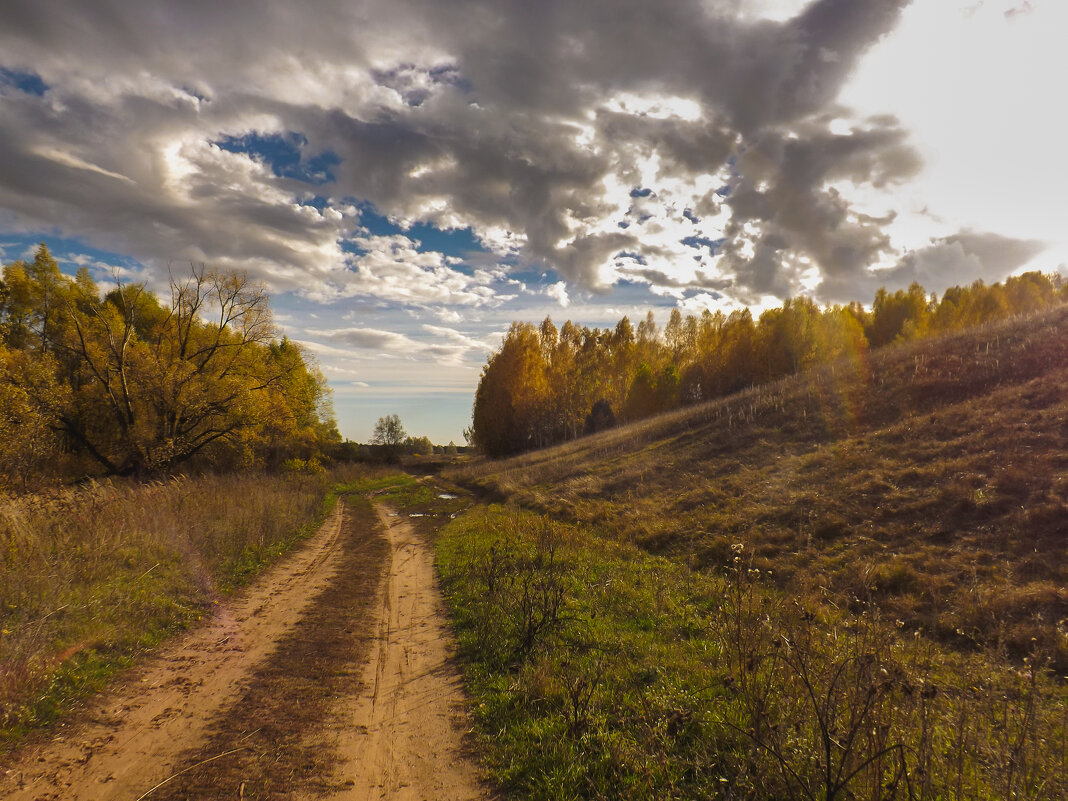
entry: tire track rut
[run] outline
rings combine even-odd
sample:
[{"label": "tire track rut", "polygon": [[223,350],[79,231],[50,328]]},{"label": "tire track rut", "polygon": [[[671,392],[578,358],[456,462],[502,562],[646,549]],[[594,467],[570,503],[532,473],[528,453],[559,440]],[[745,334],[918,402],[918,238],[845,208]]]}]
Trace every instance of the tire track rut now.
[{"label": "tire track rut", "polygon": [[109,691],[91,700],[84,711],[56,727],[51,741],[34,744],[15,754],[0,772],[0,797],[11,801],[102,801],[106,799],[132,799],[184,767],[183,754],[206,738],[210,725],[238,699],[259,666],[274,652],[288,632],[295,628],[314,598],[329,584],[343,555],[342,538],[345,505],[339,503],[320,529],[306,544],[272,569],[240,596],[220,603],[210,621],[165,647],[143,665],[125,672]]},{"label": "tire track rut", "polygon": [[376,508],[382,525],[387,532],[391,554],[387,583],[378,600],[376,646],[365,668],[364,683],[372,689],[351,703],[339,743],[347,789],[337,797],[342,801],[422,801],[429,798],[468,801],[492,797],[479,780],[461,733],[469,727],[459,669],[454,662],[444,604],[437,585],[431,550],[406,517],[397,515],[381,503]]},{"label": "tire track rut", "polygon": [[367,499],[347,495],[312,539],[240,595],[221,604],[212,619],[165,648],[140,667],[127,671],[112,689],[91,701],[83,712],[55,728],[53,740],[24,747],[0,772],[0,797],[12,801],[73,801],[215,799],[446,799],[460,801],[492,797],[480,782],[461,733],[468,728],[459,674],[451,656],[451,641],[429,548],[407,519],[373,507]]}]

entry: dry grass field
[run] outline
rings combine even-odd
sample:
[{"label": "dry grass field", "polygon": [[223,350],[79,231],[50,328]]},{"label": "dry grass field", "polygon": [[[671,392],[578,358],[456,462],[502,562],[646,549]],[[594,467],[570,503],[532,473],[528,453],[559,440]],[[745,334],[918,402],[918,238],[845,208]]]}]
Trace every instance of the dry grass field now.
[{"label": "dry grass field", "polygon": [[458,483],[685,562],[698,569],[720,569],[740,552],[781,588],[800,597],[817,593],[855,608],[872,603],[897,624],[963,651],[994,650],[1016,662],[1039,651],[1058,674],[1068,673],[1068,312],[1063,308],[1037,317],[1010,320],[960,334],[876,350],[865,361],[841,362],[787,380],[512,459],[471,464],[446,474]]},{"label": "dry grass field", "polygon": [[209,614],[214,602],[293,547],[317,526],[331,501],[330,488],[341,476],[293,474],[271,476],[258,474],[181,478],[147,483],[116,481],[0,499],[0,753],[26,733],[52,721],[77,700],[102,687],[116,671],[175,632]]},{"label": "dry grass field", "polygon": [[445,471],[444,477],[504,506],[479,507],[444,528],[438,557],[475,700],[476,722],[492,775],[525,798],[1062,799],[1068,787],[1068,378],[1068,309],[937,339],[879,349],[865,361],[839,362],[784,381],[508,460],[472,462]]}]

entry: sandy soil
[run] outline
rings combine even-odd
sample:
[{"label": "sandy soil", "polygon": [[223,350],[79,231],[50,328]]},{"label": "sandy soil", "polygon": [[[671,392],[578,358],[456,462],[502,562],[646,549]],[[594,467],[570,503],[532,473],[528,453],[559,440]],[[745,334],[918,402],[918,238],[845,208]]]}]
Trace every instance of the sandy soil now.
[{"label": "sandy soil", "polygon": [[376,507],[383,526],[388,529],[391,559],[386,590],[381,594],[378,606],[376,644],[363,679],[369,690],[352,704],[342,724],[339,748],[346,761],[341,773],[350,789],[337,797],[346,801],[446,799],[460,801],[490,797],[478,781],[472,760],[465,751],[459,732],[468,727],[459,672],[451,657],[442,597],[437,589],[432,554],[407,518],[394,514],[385,504]]},{"label": "sandy soil", "polygon": [[313,538],[238,598],[225,602],[209,622],[131,671],[68,723],[58,728],[52,741],[26,747],[0,770],[0,797],[11,801],[257,798],[482,799],[471,762],[463,755],[459,678],[447,659],[447,635],[428,548],[417,539],[405,519],[383,516],[375,522],[365,501],[356,514],[341,503]]}]

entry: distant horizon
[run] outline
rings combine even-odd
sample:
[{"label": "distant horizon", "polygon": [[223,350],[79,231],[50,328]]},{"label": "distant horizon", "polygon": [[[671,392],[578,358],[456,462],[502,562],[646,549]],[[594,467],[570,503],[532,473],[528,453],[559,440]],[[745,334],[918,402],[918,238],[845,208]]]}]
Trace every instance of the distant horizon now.
[{"label": "distant horizon", "polygon": [[[371,392],[355,394],[336,394],[331,382],[331,391],[340,433],[343,439],[362,444],[371,444],[375,422],[380,418],[392,414],[399,415],[407,435],[418,438],[426,436],[436,445],[447,446],[451,441],[459,447],[467,444],[463,431],[470,425],[475,387],[468,391],[463,387],[443,392],[437,387],[429,387],[421,393],[417,388],[404,393],[375,395]],[[512,322],[539,324],[547,317],[551,318],[558,327],[568,320],[581,327],[611,329],[626,315],[635,325],[652,311],[661,334],[673,307],[660,307],[656,309],[634,309],[613,319],[598,318],[591,324],[566,313],[530,319],[515,318]],[[66,275],[73,277],[82,265],[76,260],[56,254],[47,240],[40,240],[22,254],[22,260],[31,260],[38,246],[43,243],[57,260]],[[454,420],[466,412],[466,418],[457,437],[441,421],[443,408],[448,410],[445,416]],[[755,307],[741,306],[749,309],[755,320],[766,310],[780,307],[782,303],[776,302]],[[856,298],[851,302],[857,302],[870,312],[873,302],[868,299]],[[279,337],[291,337],[283,325],[279,325]],[[1041,270],[1041,272],[1066,278],[1064,272]],[[487,349],[487,357],[499,348],[499,342]],[[970,286],[974,281],[965,280],[955,286]],[[948,287],[943,287],[936,295],[941,296]],[[172,270],[172,276],[180,277],[181,273]],[[932,294],[930,287],[924,287],[928,296]],[[350,428],[358,420],[359,429]],[[353,430],[368,433],[352,435]],[[347,421],[348,428],[342,426],[342,420]],[[315,350],[309,349],[314,361]]]},{"label": "distant horizon", "polygon": [[525,3],[470,3],[462,13],[422,0],[361,5],[236,2],[193,10],[154,0],[135,4],[118,19],[98,0],[16,1],[6,9],[0,50],[0,261],[17,260],[44,239],[68,272],[84,265],[103,284],[115,275],[159,289],[188,262],[244,271],[267,285],[280,329],[315,355],[333,389],[341,434],[365,443],[377,418],[395,412],[414,435],[462,445],[481,368],[513,320],[571,319],[593,328],[653,313],[769,308],[792,296],[869,303],[875,288],[901,289],[918,280],[929,292],[980,278],[990,283],[1029,269],[1068,272],[1065,122],[1059,79],[1068,69],[1060,35],[1068,26],[1068,5],[1052,0],[922,3],[905,0],[669,0],[656,5],[603,0],[553,6],[533,17]]}]

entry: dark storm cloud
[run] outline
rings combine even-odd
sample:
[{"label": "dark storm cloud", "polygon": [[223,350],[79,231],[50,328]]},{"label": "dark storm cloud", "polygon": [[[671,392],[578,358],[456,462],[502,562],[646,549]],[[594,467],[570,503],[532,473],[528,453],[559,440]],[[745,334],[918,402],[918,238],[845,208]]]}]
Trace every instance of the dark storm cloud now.
[{"label": "dark storm cloud", "polygon": [[[343,161],[337,169],[340,184],[395,216],[447,224],[453,218],[477,221],[477,227],[493,226],[524,233],[529,257],[552,265],[573,280],[591,285],[596,283],[594,255],[585,260],[573,254],[590,252],[602,257],[604,251],[577,237],[561,249],[557,244],[569,238],[568,215],[594,216],[600,213],[589,187],[609,168],[605,160],[578,152],[565,144],[571,131],[565,124],[533,115],[521,119],[497,117],[467,104],[456,106],[448,97],[439,103],[426,99],[427,117],[406,118],[390,113],[368,122],[335,110],[319,118],[305,113],[302,118]],[[440,211],[427,207],[428,199],[448,198],[447,208]]]},{"label": "dark storm cloud", "polygon": [[949,286],[970,284],[975,280],[998,281],[1022,267],[1047,247],[1043,242],[1007,237],[992,233],[963,230],[954,235],[933,240],[928,245],[905,254],[893,267],[867,274],[862,281],[852,275],[847,282],[831,276],[820,288],[821,294],[828,301],[846,302],[856,298],[858,289],[864,299],[871,298],[879,287],[897,291],[916,281],[929,291],[941,292]]},{"label": "dark storm cloud", "polygon": [[[776,50],[781,54],[778,60],[770,60],[776,71],[770,81],[775,121],[786,122],[820,109],[834,101],[841,86],[852,71],[859,57],[894,26],[903,8],[909,4],[909,0],[814,0],[800,15],[788,22],[776,36]],[[759,123],[761,116],[758,112],[750,112],[755,122]]]},{"label": "dark storm cloud", "polygon": [[832,117],[824,116],[804,121],[791,131],[769,130],[754,139],[740,157],[737,178],[725,203],[732,211],[723,251],[741,286],[760,294],[787,295],[800,267],[779,269],[786,253],[818,265],[826,281],[846,282],[864,277],[866,269],[892,248],[884,227],[894,217],[877,218],[855,212],[831,183],[844,181],[881,187],[914,174],[921,167],[917,156],[906,140],[906,134],[892,117],[872,118],[840,135],[828,130]]},{"label": "dark storm cloud", "polygon": [[[188,257],[250,267],[279,287],[359,295],[361,275],[338,245],[359,223],[348,202],[367,201],[395,220],[471,228],[491,250],[555,270],[572,283],[601,291],[616,279],[611,260],[621,249],[661,260],[650,268],[664,286],[722,287],[728,280],[738,297],[790,293],[806,258],[837,286],[865,280],[866,268],[892,251],[881,221],[855,213],[830,184],[839,180],[883,186],[914,174],[919,162],[893,118],[865,119],[848,135],[832,135],[835,97],[865,51],[894,26],[907,0],[814,0],[795,18],[779,23],[747,17],[739,0],[592,0],[580,3],[519,0],[436,2],[194,2],[75,0],[45,3],[8,3],[0,31],[0,69],[39,77],[42,95],[0,83],[0,204],[27,226],[52,226],[157,264]],[[722,174],[732,191],[682,198],[668,192],[633,201],[650,206],[636,223],[653,216],[662,203],[679,202],[694,218],[730,211],[719,276],[690,280],[670,275],[663,263],[671,254],[638,226],[622,232],[609,178],[628,191],[644,178],[639,166],[655,156],[658,182]],[[339,158],[314,186],[212,142],[249,142],[248,135],[293,137],[312,154],[331,153]],[[629,111],[611,103],[626,92],[635,97],[687,101],[695,113]],[[441,267],[413,274],[449,287],[453,277]],[[296,201],[321,194],[320,211]]]},{"label": "dark storm cloud", "polygon": [[449,29],[463,50],[461,68],[481,97],[505,108],[571,113],[610,92],[620,90],[667,90],[676,94],[700,97],[728,123],[745,132],[769,123],[786,121],[815,110],[832,100],[862,53],[893,26],[908,0],[815,0],[796,18],[785,23],[745,20],[736,16],[741,2],[704,3],[682,0],[652,3],[635,0],[590,0],[581,3],[510,0],[488,4],[482,2],[430,3],[427,9],[436,28]]},{"label": "dark storm cloud", "polygon": [[975,279],[998,280],[1020,268],[1045,249],[1045,243],[1033,240],[1023,240],[991,233],[965,230],[955,235],[934,240],[929,246],[906,254],[889,273],[888,278],[901,285],[915,280],[926,286],[940,289],[950,285],[967,283]]},{"label": "dark storm cloud", "polygon": [[[0,205],[26,218],[85,237],[90,243],[105,246],[118,242],[146,260],[166,261],[185,258],[298,266],[315,271],[307,256],[325,236],[332,242],[339,232],[338,217],[289,203],[293,182],[278,181],[264,186],[265,169],[247,159],[229,154],[200,139],[179,185],[172,172],[180,166],[168,163],[168,153],[153,146],[164,141],[178,153],[184,138],[203,124],[205,116],[175,94],[157,96],[121,95],[102,105],[77,94],[58,98],[4,97],[0,118],[0,147],[5,156],[0,169]],[[288,281],[284,272],[274,278],[282,286],[296,281],[295,273]]]},{"label": "dark storm cloud", "polygon": [[627,147],[644,154],[658,152],[662,161],[662,170],[668,175],[686,176],[707,171],[710,167],[717,168],[724,163],[733,151],[735,142],[733,133],[705,119],[694,121],[652,118],[601,110],[596,121],[600,137],[606,143],[626,143]]},{"label": "dark storm cloud", "polygon": [[721,291],[728,288],[731,284],[730,280],[712,278],[699,273],[693,280],[681,281],[659,270],[626,268],[621,271],[628,277],[642,280],[654,286],[676,289],[708,289],[716,291]]}]

